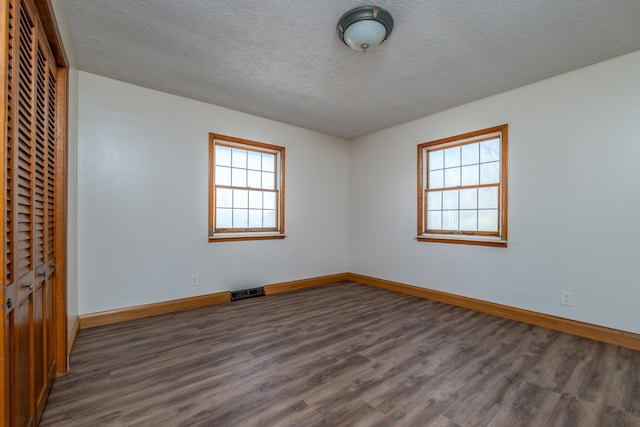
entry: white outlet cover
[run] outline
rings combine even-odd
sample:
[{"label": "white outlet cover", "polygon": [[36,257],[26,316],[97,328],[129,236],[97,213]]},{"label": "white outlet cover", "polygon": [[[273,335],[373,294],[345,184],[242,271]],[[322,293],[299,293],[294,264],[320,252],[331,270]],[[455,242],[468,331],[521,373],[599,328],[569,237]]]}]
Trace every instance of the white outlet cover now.
[{"label": "white outlet cover", "polygon": [[565,291],[561,291],[561,304],[567,306],[573,306],[573,296],[572,292]]}]

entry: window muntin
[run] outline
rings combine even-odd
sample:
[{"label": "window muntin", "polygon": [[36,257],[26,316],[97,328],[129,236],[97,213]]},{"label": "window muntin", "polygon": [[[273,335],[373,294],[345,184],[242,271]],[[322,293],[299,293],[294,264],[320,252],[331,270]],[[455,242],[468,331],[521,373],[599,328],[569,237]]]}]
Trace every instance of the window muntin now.
[{"label": "window muntin", "polygon": [[[482,244],[483,237],[497,246],[506,245],[506,217],[507,125],[492,128],[418,145],[419,167],[419,223],[418,236],[419,240],[451,241],[457,243]],[[466,241],[466,237],[474,239]]]},{"label": "window muntin", "polygon": [[210,134],[210,240],[236,240],[258,238],[279,238],[284,236],[284,147],[277,146],[220,135]]}]

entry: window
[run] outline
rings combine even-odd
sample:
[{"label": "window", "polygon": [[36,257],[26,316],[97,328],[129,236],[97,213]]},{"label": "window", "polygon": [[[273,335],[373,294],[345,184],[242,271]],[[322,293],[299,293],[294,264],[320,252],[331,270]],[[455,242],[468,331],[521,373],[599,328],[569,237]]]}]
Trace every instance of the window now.
[{"label": "window", "polygon": [[285,148],[268,144],[215,134],[209,134],[210,180],[209,187],[209,241],[228,241],[284,238],[284,174]]},{"label": "window", "polygon": [[508,125],[495,127],[426,143],[418,145],[418,241],[426,241],[507,247],[507,135]]}]

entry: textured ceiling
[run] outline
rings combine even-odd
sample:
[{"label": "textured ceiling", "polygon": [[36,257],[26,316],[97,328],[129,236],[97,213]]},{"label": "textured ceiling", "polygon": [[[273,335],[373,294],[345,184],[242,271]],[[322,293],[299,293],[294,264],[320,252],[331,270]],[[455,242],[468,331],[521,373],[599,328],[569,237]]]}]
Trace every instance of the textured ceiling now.
[{"label": "textured ceiling", "polygon": [[339,41],[335,29],[338,20],[345,11],[364,4],[360,1],[328,0],[63,0],[74,40],[79,68],[85,71],[346,138],[356,137],[640,49],[640,0],[430,0],[381,0],[374,3],[392,13],[396,24],[390,38],[378,48],[365,54],[353,51]]}]

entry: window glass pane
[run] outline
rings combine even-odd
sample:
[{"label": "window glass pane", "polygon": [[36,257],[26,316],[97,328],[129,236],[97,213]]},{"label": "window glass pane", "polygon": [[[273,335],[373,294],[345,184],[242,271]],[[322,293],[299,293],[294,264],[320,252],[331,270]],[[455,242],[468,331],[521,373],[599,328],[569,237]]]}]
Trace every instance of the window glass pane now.
[{"label": "window glass pane", "polygon": [[456,187],[460,185],[460,168],[448,168],[450,169],[445,169],[445,187]]},{"label": "window glass pane", "polygon": [[431,192],[427,193],[427,209],[430,210],[441,210],[442,208],[442,193],[441,191],[437,191],[435,192]]},{"label": "window glass pane", "polygon": [[477,189],[473,188],[474,189],[468,189],[460,190],[460,209],[477,209],[478,205],[478,200]]},{"label": "window glass pane", "polygon": [[430,211],[428,212],[427,221],[427,229],[441,230],[442,228],[442,211]]},{"label": "window glass pane", "polygon": [[478,227],[478,231],[487,231],[498,232],[498,209],[492,210],[479,210]]},{"label": "window glass pane", "polygon": [[482,163],[500,160],[500,138],[490,140],[481,142],[480,145],[480,162]]},{"label": "window glass pane", "polygon": [[444,165],[444,154],[443,150],[439,150],[437,151],[432,151],[428,152],[429,154],[429,168],[430,172],[432,170],[443,169]]},{"label": "window glass pane", "polygon": [[479,189],[479,200],[478,207],[481,209],[498,209],[498,187],[488,187]]},{"label": "window glass pane", "polygon": [[215,146],[215,164],[222,166],[231,166],[231,148],[227,147],[219,146]]},{"label": "window glass pane", "polygon": [[247,228],[248,226],[248,210],[246,209],[234,209],[233,212],[233,228]]},{"label": "window glass pane", "polygon": [[245,187],[247,183],[246,182],[247,173],[246,169],[241,169],[233,168],[232,171],[232,185],[238,187]]},{"label": "window glass pane", "polygon": [[247,168],[250,169],[257,170],[261,170],[261,162],[262,154],[257,152],[249,151],[248,150]]},{"label": "window glass pane", "polygon": [[216,211],[216,228],[232,228],[232,209],[225,209],[218,208]]},{"label": "window glass pane", "polygon": [[276,193],[274,192],[264,192],[263,195],[264,204],[263,207],[265,209],[276,209]]},{"label": "window glass pane", "polygon": [[479,165],[472,165],[470,166],[465,166],[461,168],[462,172],[462,178],[461,185],[465,186],[470,185],[479,185]]},{"label": "window glass pane", "polygon": [[233,201],[232,196],[232,190],[228,189],[216,188],[216,206],[222,208],[230,208],[233,206],[232,201]]},{"label": "window glass pane", "polygon": [[245,150],[235,149],[236,148],[232,149],[232,166],[238,168],[246,168],[247,166],[247,151]]},{"label": "window glass pane", "polygon": [[444,152],[445,163],[444,161],[445,168],[455,167],[460,166],[460,154],[461,152],[460,147],[452,147],[454,148],[445,149]]},{"label": "window glass pane", "polygon": [[458,209],[458,195],[459,191],[458,190],[455,190],[451,191],[444,191],[443,194],[443,209]]},{"label": "window glass pane", "polygon": [[263,152],[262,157],[262,170],[264,171],[271,172],[275,172],[274,168],[275,162],[275,155],[269,154],[264,154]]},{"label": "window glass pane", "polygon": [[460,211],[460,230],[467,231],[477,231],[477,216],[478,210],[466,210],[464,211]]},{"label": "window glass pane", "polygon": [[443,188],[444,186],[444,172],[443,170],[440,170],[436,171],[431,171],[429,174],[429,188]]},{"label": "window glass pane", "polygon": [[490,163],[485,163],[480,165],[480,184],[485,184],[500,183],[500,166],[499,162],[492,162]]},{"label": "window glass pane", "polygon": [[259,191],[250,191],[249,194],[249,208],[252,209],[262,209],[262,203],[263,193]]},{"label": "window glass pane", "polygon": [[249,227],[252,228],[262,228],[262,210],[249,210]]},{"label": "window glass pane", "polygon": [[459,230],[458,223],[458,215],[459,211],[443,211],[443,224],[442,230]]},{"label": "window glass pane", "polygon": [[263,227],[266,228],[275,228],[276,226],[276,211],[274,210],[264,210],[263,213]]},{"label": "window glass pane", "polygon": [[233,190],[233,207],[237,209],[238,208],[248,208],[248,193],[250,193],[246,190]]},{"label": "window glass pane", "polygon": [[262,172],[262,183],[261,188],[268,189],[275,189],[275,174],[271,172]]},{"label": "window glass pane", "polygon": [[247,186],[251,188],[261,188],[261,172],[252,170],[248,170],[247,173]]},{"label": "window glass pane", "polygon": [[461,147],[461,154],[462,158],[461,163],[463,165],[468,165],[475,164],[479,163],[479,143],[474,143],[472,144],[468,144]]},{"label": "window glass pane", "polygon": [[216,185],[227,185],[227,186],[231,185],[231,168],[227,167],[216,166],[215,170],[215,174],[214,178]]}]

